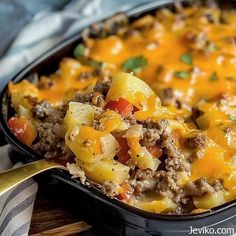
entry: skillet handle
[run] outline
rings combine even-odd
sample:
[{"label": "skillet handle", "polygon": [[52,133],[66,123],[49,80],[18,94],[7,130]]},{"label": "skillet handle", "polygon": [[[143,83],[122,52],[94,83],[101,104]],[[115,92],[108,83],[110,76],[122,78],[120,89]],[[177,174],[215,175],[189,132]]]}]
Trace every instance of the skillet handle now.
[{"label": "skillet handle", "polygon": [[0,173],[0,197],[9,190],[13,188],[24,181],[44,171],[56,168],[62,169],[66,170],[67,169],[63,166],[59,164],[52,161],[46,159],[42,159],[42,160],[37,161],[21,166],[17,168],[8,170]]}]

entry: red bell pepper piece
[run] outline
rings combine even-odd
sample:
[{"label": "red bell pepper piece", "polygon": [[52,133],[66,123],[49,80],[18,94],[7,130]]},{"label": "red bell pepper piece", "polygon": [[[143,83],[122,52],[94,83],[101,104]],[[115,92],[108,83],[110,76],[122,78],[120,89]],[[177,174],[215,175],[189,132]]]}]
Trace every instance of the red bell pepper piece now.
[{"label": "red bell pepper piece", "polygon": [[160,146],[159,145],[155,145],[153,146],[148,146],[146,147],[147,149],[151,154],[154,158],[158,158],[161,157],[162,153],[163,155],[163,152]]},{"label": "red bell pepper piece", "polygon": [[105,105],[105,109],[107,109],[114,110],[121,114],[125,116],[127,116],[132,113],[133,109],[134,111],[134,106],[128,101],[125,99],[121,98],[120,97],[118,101],[110,101]]},{"label": "red bell pepper piece", "polygon": [[126,138],[120,137],[116,137],[117,140],[120,146],[120,149],[118,153],[117,152],[118,161],[122,163],[123,164],[125,164],[130,158],[130,154],[129,156],[128,151],[130,148],[128,145]]}]

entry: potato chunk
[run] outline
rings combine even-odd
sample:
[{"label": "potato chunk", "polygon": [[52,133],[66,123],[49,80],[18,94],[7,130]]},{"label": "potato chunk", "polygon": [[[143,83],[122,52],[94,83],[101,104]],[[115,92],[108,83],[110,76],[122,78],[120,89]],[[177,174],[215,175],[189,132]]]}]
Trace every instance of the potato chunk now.
[{"label": "potato chunk", "polygon": [[134,205],[134,206],[147,211],[157,213],[172,211],[176,208],[176,205],[171,199],[167,198],[162,198],[164,199],[150,201],[146,202],[139,202],[135,204]]},{"label": "potato chunk", "polygon": [[154,96],[155,95],[151,88],[143,81],[132,75],[132,74],[120,72],[114,76],[110,89],[107,95],[107,101],[113,100],[117,100],[122,97],[123,98],[127,100],[131,103],[138,108],[140,108],[142,103],[144,103],[150,96]]},{"label": "potato chunk", "polygon": [[94,119],[94,114],[99,112],[99,108],[97,108],[88,104],[85,104],[77,102],[70,102],[69,105],[66,115],[64,119],[64,122],[67,129],[71,128],[77,125],[83,125],[81,124],[88,125],[92,125],[92,123]]},{"label": "potato chunk", "polygon": [[113,182],[113,183],[122,184],[125,180],[129,178],[129,167],[118,162],[114,160],[108,159],[103,159],[103,160],[92,163],[83,162],[79,159],[78,158],[77,163],[84,171],[86,175],[86,177],[97,183],[101,184],[105,181],[107,180]]},{"label": "potato chunk", "polygon": [[15,84],[14,85],[11,81],[8,86],[11,97],[12,104],[17,113],[20,105],[26,108],[31,108],[30,100],[27,98],[31,97],[34,98],[38,98],[38,90],[33,84],[26,80],[23,80],[22,82]]},{"label": "potato chunk", "polygon": [[94,162],[100,160],[104,158],[113,159],[116,154],[119,150],[120,147],[119,144],[112,134],[108,134],[104,136],[100,136],[100,133],[92,128],[87,126],[83,126],[79,128],[79,125],[75,128],[67,131],[65,139],[66,140],[66,144],[79,160],[87,162]]},{"label": "potato chunk", "polygon": [[160,163],[160,160],[156,158],[153,158],[153,156],[147,150],[145,147],[141,147],[139,151],[137,153],[135,149],[130,149],[130,151],[129,152],[134,163],[138,168],[143,169],[148,169],[148,168],[154,171],[156,170]]},{"label": "potato chunk", "polygon": [[201,197],[194,197],[193,201],[195,206],[198,208],[205,209],[210,209],[214,207],[218,206],[226,202],[224,197],[224,193],[221,191],[217,191],[219,192],[209,193]]}]

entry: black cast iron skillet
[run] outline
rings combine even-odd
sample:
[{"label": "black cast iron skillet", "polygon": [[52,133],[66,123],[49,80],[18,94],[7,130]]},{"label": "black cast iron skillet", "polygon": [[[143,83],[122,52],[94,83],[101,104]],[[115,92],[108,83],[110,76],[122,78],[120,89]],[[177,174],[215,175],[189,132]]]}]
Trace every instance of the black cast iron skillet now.
[{"label": "black cast iron skillet", "polygon": [[[212,209],[206,212],[198,214],[175,215],[157,214],[144,211],[133,207],[114,199],[110,199],[94,188],[82,185],[77,179],[71,179],[70,175],[66,172],[61,170],[51,170],[50,173],[52,177],[69,185],[93,198],[94,202],[92,213],[98,224],[100,224],[110,232],[116,235],[188,235],[191,230],[190,226],[194,228],[209,227],[215,230],[219,228],[234,228],[236,233],[236,200]],[[34,73],[41,75],[53,73],[58,67],[59,61],[66,56],[72,56],[73,49],[81,40],[81,33],[64,41],[34,61],[15,76],[12,80],[15,84],[24,79],[32,79]],[[24,156],[24,162],[31,162],[44,158],[20,142],[11,132],[7,125],[7,119],[14,114],[8,94],[6,86],[0,96],[1,108],[0,119],[2,128],[7,140],[16,151]],[[152,14],[159,8],[165,6],[170,6],[173,0],[162,0],[141,5],[126,12],[131,21],[147,13]]]}]

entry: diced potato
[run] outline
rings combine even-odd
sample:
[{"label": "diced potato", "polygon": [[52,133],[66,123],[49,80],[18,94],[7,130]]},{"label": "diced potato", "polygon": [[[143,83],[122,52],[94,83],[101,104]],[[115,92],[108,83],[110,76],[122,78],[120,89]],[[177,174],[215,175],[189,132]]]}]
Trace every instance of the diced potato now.
[{"label": "diced potato", "polygon": [[[94,162],[100,160],[104,158],[112,159],[116,154],[119,150],[120,148],[119,144],[112,134],[108,134],[104,136],[97,136],[95,135],[99,135],[99,131],[93,130],[93,128],[89,127],[88,131],[84,130],[84,126],[81,127],[77,126],[76,128],[67,131],[65,139],[66,140],[66,144],[79,160],[87,162]],[[93,138],[90,137],[94,134],[87,132],[91,130],[95,132],[94,133],[95,137]]]},{"label": "diced potato", "polygon": [[224,180],[223,184],[226,190],[227,189],[229,192],[230,195],[232,195],[228,197],[231,198],[232,196],[235,197],[236,197],[236,170],[235,170],[233,171],[232,172],[232,173],[224,178]]},{"label": "diced potato", "polygon": [[25,106],[19,105],[18,110],[18,114],[20,117],[24,117],[28,119],[32,119],[32,114],[30,109],[28,108],[23,107]]},{"label": "diced potato", "polygon": [[133,22],[132,25],[133,28],[138,29],[150,26],[151,25],[154,23],[154,17],[151,15],[147,15]]},{"label": "diced potato", "polygon": [[209,193],[203,196],[199,197],[194,197],[193,201],[195,206],[198,208],[205,209],[210,209],[214,207],[218,206],[226,202],[225,198],[224,197],[224,193],[221,191],[217,191],[219,192]]},{"label": "diced potato", "polygon": [[156,158],[153,158],[153,156],[147,150],[145,147],[141,147],[139,152],[135,149],[130,149],[129,153],[134,163],[138,168],[143,169],[148,169],[148,168],[154,171],[156,170],[160,163],[160,160]]},{"label": "diced potato", "polygon": [[159,213],[170,211],[172,211],[176,208],[176,204],[170,199],[169,198],[165,198],[163,199],[157,200],[146,202],[137,202],[134,206],[139,208],[150,212]]},{"label": "diced potato", "polygon": [[151,96],[155,95],[151,88],[143,81],[141,80],[129,73],[120,72],[114,76],[111,86],[107,95],[107,101],[112,100],[117,100],[121,97],[127,100],[131,103],[138,108],[140,108],[143,103]]},{"label": "diced potato", "polygon": [[61,73],[65,76],[78,76],[81,71],[81,65],[76,59],[70,58],[63,58],[61,62],[60,63],[60,67]]},{"label": "diced potato", "polygon": [[26,108],[31,108],[31,103],[30,105],[29,99],[26,98],[29,97],[38,98],[38,90],[33,84],[26,80],[23,80],[22,82],[15,84],[14,85],[11,81],[8,86],[11,97],[11,100],[14,108],[18,113],[19,106],[21,105],[25,107]]},{"label": "diced potato", "polygon": [[88,104],[86,104],[75,102],[70,102],[69,105],[66,115],[64,119],[64,122],[67,129],[71,128],[77,125],[83,125],[81,124],[88,125],[92,125],[92,123],[94,119],[94,114],[98,112],[99,108],[97,108]]},{"label": "diced potato", "polygon": [[129,178],[129,167],[118,162],[110,159],[105,159],[92,163],[88,163],[80,161],[82,160],[77,160],[77,164],[83,169],[85,173],[87,178],[92,180],[93,181],[100,184],[104,183],[105,180],[110,181],[114,183],[121,184],[127,179]]}]

